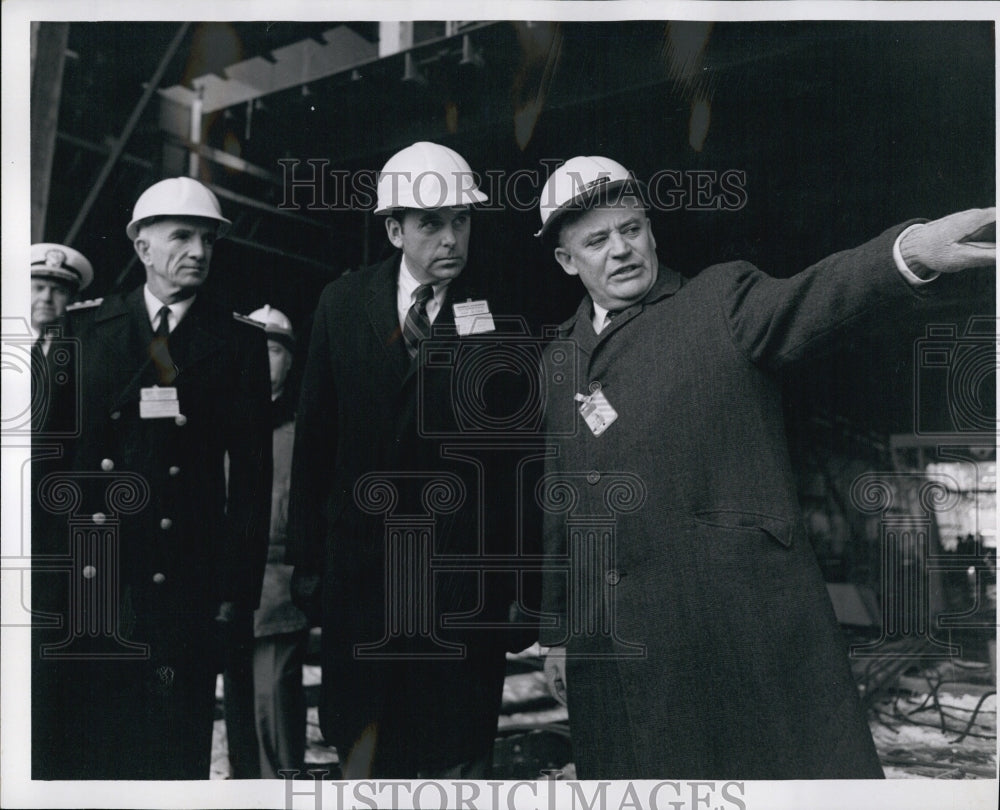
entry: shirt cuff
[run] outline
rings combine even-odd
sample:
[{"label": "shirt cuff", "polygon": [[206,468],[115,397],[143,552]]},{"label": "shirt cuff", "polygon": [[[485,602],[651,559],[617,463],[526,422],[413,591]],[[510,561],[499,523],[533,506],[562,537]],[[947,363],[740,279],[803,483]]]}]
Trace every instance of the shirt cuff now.
[{"label": "shirt cuff", "polygon": [[893,245],[893,258],[897,269],[909,285],[916,287],[925,285],[934,281],[941,274],[936,272],[931,278],[925,279],[914,274],[906,264],[902,256],[900,248],[900,243],[902,239],[911,229],[921,227],[923,223],[916,223],[903,230],[898,236]]}]

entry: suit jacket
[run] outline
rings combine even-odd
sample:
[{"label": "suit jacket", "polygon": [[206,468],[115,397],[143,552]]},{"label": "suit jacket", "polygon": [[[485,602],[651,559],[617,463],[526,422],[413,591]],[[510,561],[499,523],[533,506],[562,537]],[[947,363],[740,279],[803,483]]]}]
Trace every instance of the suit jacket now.
[{"label": "suit jacket", "polygon": [[575,760],[580,778],[861,778],[881,775],[824,582],[800,520],[794,478],[786,446],[778,373],[790,364],[832,350],[851,331],[910,304],[924,295],[904,282],[891,258],[897,227],[861,247],[831,256],[788,280],[773,279],[745,262],[713,266],[687,282],[664,266],[646,298],[622,312],[597,336],[592,327],[589,297],[547,351],[550,370],[554,353],[569,350],[576,358],[577,391],[584,394],[599,388],[619,416],[601,436],[594,436],[575,409],[568,411],[550,398],[547,413],[555,456],[547,473],[545,609],[560,617],[560,628],[543,630],[543,643],[568,645],[568,688]]},{"label": "suit jacket", "polygon": [[[423,366],[406,353],[396,307],[399,254],[373,268],[344,276],[324,289],[316,313],[298,407],[293,465],[288,554],[299,577],[322,573],[323,687],[320,715],[324,736],[337,744],[344,760],[366,726],[378,731],[374,770],[397,776],[472,759],[493,744],[504,670],[505,626],[514,589],[512,574],[480,573],[469,559],[510,548],[516,536],[513,494],[514,455],[468,439],[461,411],[470,402],[457,369],[468,350],[485,344],[455,335],[452,303],[486,297],[468,269],[450,284],[434,328],[434,347]],[[462,614],[480,627],[461,627],[447,621]],[[499,414],[506,406],[507,392],[495,392]]]},{"label": "suit jacket", "polygon": [[[62,651],[74,657],[53,659],[52,667],[62,667],[67,700],[86,704],[90,727],[56,755],[71,766],[84,759],[117,778],[170,778],[170,762],[182,753],[152,753],[145,744],[126,759],[113,756],[119,745],[129,746],[129,729],[140,726],[135,711],[149,716],[144,734],[159,738],[179,728],[178,745],[209,751],[214,672],[219,660],[216,614],[221,602],[230,601],[248,611],[257,606],[267,551],[271,484],[270,390],[265,333],[199,295],[169,338],[169,351],[178,371],[175,382],[180,416],[154,419],[140,418],[140,399],[158,380],[150,348],[153,335],[140,290],[69,311],[68,330],[79,341],[81,429],[66,475],[43,486],[39,498],[64,513],[60,553],[73,561],[61,614],[67,619],[62,629],[48,632],[49,643],[70,635]],[[68,727],[79,722],[74,709],[65,705],[52,722]],[[93,752],[104,750],[108,759],[94,763]],[[155,711],[149,690],[163,698]],[[225,474],[225,456],[229,458],[228,492]]]}]

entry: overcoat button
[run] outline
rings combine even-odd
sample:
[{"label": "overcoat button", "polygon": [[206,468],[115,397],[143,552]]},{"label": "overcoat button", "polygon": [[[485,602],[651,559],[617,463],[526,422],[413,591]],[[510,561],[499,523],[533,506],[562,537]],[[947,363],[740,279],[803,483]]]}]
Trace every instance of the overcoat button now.
[{"label": "overcoat button", "polygon": [[589,386],[590,393],[595,393],[601,390],[602,384],[598,381],[592,381]]},{"label": "overcoat button", "polygon": [[94,523],[100,525],[105,523],[107,518],[104,513],[99,512],[92,515],[92,519]]},{"label": "overcoat button", "polygon": [[614,569],[610,569],[606,574],[606,582],[612,586],[616,585],[620,582],[621,576],[619,572]]},{"label": "overcoat button", "polygon": [[82,570],[82,574],[85,579],[93,579],[96,575],[97,572],[95,567],[91,565],[86,565]]},{"label": "overcoat button", "polygon": [[176,477],[180,472],[180,466],[169,466],[168,472],[171,477]]},{"label": "overcoat button", "polygon": [[166,581],[166,577],[163,573],[157,572],[152,577],[154,583],[158,585],[162,584]]},{"label": "overcoat button", "polygon": [[101,461],[101,469],[106,472],[113,471],[115,466],[113,460],[106,458]]},{"label": "overcoat button", "polygon": [[175,424],[179,426],[184,426],[187,422],[187,417],[182,414],[178,414],[175,418]]},{"label": "overcoat button", "polygon": [[592,471],[587,474],[587,479],[588,483],[593,484],[598,483],[601,477],[600,473],[596,471]]},{"label": "overcoat button", "polygon": [[160,522],[160,528],[163,530],[168,530],[172,527],[173,523],[170,518],[163,518]]}]

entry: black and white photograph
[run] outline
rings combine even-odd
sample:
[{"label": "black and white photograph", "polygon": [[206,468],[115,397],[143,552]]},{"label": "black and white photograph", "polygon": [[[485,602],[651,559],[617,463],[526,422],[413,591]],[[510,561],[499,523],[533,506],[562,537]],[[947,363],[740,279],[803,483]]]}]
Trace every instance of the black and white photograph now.
[{"label": "black and white photograph", "polygon": [[996,561],[997,557],[996,2],[972,3],[426,2],[95,2],[8,0],[3,6],[2,620],[0,806],[11,807],[535,808],[549,810],[995,807],[998,783]]}]

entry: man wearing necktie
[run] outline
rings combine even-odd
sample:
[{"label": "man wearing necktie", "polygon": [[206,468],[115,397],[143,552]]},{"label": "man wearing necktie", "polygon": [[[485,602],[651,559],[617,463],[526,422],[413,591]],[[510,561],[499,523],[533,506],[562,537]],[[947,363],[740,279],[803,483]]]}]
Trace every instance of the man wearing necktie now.
[{"label": "man wearing necktie", "polygon": [[80,493],[69,517],[68,540],[74,562],[63,628],[51,631],[43,660],[60,674],[61,693],[45,734],[49,753],[33,759],[34,778],[101,779],[205,779],[209,778],[216,675],[224,645],[236,627],[247,628],[259,598],[268,541],[271,477],[270,391],[266,339],[262,328],[218,304],[200,291],[208,275],[215,240],[230,228],[212,191],[193,179],[182,177],[159,181],[140,196],[126,231],[146,272],[143,287],[68,309],[67,332],[79,345],[81,432],[71,459],[69,483]]},{"label": "man wearing necktie", "polygon": [[[559,337],[573,342],[581,383],[578,413],[547,405],[547,424],[553,453],[548,457],[543,610],[561,620],[558,627],[542,625],[541,642],[552,647],[545,665],[553,693],[568,704],[576,772],[581,779],[735,779],[877,778],[883,776],[824,582],[801,521],[782,418],[780,374],[796,361],[826,355],[877,318],[905,318],[920,301],[933,296],[936,276],[995,264],[995,243],[979,241],[995,218],[995,209],[965,211],[928,223],[901,224],[855,249],[835,254],[787,279],[772,278],[745,261],[716,265],[687,280],[658,261],[645,188],[624,166],[606,157],[574,157],[554,171],[541,192],[541,235],[564,272],[579,277],[587,293],[574,316],[559,327]],[[608,500],[598,481],[628,481],[628,493],[619,492],[616,518],[595,553],[571,518],[608,512]],[[568,515],[566,489],[579,495]],[[550,367],[561,343],[545,356]]]},{"label": "man wearing necktie", "polygon": [[[479,486],[485,473],[471,459],[449,451],[447,436],[457,436],[454,364],[473,332],[488,340],[494,325],[481,279],[467,266],[473,205],[484,202],[468,163],[450,148],[421,141],[390,157],[379,177],[377,206],[396,254],[375,267],[343,276],[325,288],[316,311],[301,390],[293,461],[288,558],[294,563],[293,599],[323,624],[321,725],[325,739],[336,745],[345,777],[485,778],[491,765],[508,645],[522,648],[504,628],[514,594],[513,578],[452,567],[433,571],[441,558],[457,562],[514,539],[512,487],[503,510],[482,502]],[[465,616],[494,626],[464,629],[451,621]],[[507,394],[498,390],[497,408],[502,413]],[[501,502],[501,490],[491,487],[486,494]]]}]

